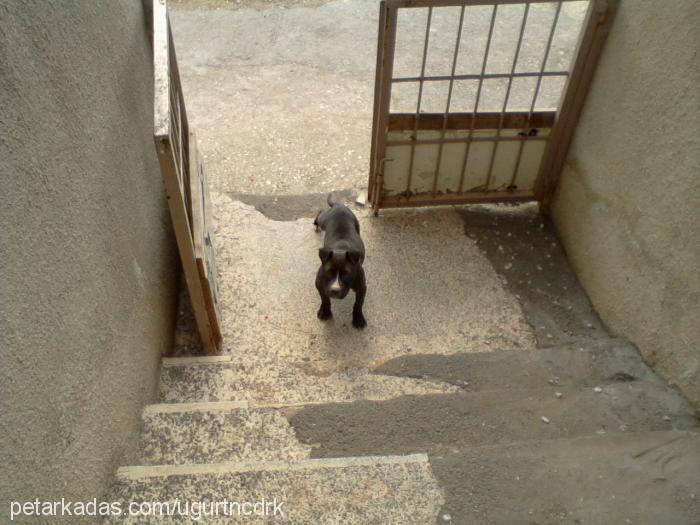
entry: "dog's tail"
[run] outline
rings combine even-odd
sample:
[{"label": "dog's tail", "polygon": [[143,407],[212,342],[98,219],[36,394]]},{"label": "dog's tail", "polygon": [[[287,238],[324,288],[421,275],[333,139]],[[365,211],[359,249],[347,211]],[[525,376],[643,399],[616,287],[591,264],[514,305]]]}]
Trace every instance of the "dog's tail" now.
[{"label": "dog's tail", "polygon": [[332,207],[334,204],[333,198],[333,194],[331,193],[329,193],[327,197],[327,203],[329,207]]}]

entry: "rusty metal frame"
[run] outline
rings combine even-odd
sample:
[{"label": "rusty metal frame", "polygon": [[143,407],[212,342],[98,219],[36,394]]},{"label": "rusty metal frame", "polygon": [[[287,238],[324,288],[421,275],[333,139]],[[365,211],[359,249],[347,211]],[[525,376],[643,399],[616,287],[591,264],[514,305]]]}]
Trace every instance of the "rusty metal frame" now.
[{"label": "rusty metal frame", "polygon": [[[199,236],[206,234],[204,216],[206,210],[200,209],[201,197],[192,198],[192,169],[199,170],[201,162],[193,146],[182,90],[165,0],[153,0],[154,107],[154,140],[164,184],[175,237],[197,327],[206,353],[217,353],[222,341],[217,303],[215,293],[216,285],[202,278],[200,271],[202,261],[198,262],[197,247],[200,241]],[[209,266],[215,263],[210,256]]]},{"label": "rusty metal frame", "polygon": [[[546,211],[564,161],[597,61],[616,9],[617,0],[588,0],[588,6],[571,67],[564,71],[547,71],[546,66],[563,3],[576,0],[383,0],[380,5],[372,142],[368,197],[376,214],[380,208],[482,202],[538,200]],[[428,10],[420,76],[393,78],[393,63],[396,41],[398,10],[407,8],[424,8]],[[458,34],[454,48],[451,75],[425,76],[425,68],[432,15],[434,7],[461,7]],[[455,75],[465,8],[476,5],[493,7],[480,74]],[[524,4],[523,18],[520,25],[516,50],[511,69],[506,73],[486,73],[486,69],[498,7],[506,4]],[[543,59],[539,71],[515,72],[531,4],[552,3],[557,4]],[[411,149],[405,194],[388,196],[382,194],[387,146],[408,145]],[[438,144],[438,154],[431,192],[411,194],[416,145]],[[452,143],[465,143],[458,192],[437,192],[443,145]],[[464,181],[471,143],[484,141],[493,143],[485,185],[464,192]],[[519,147],[512,176],[506,190],[488,190],[499,142],[519,141]],[[516,183],[524,146],[529,141],[547,141],[533,191],[518,190]],[[414,114],[390,114],[391,91],[393,83],[414,82],[419,85],[417,106]],[[484,79],[503,78],[509,82],[502,110],[498,113],[478,112]],[[445,113],[421,114],[421,92],[425,82],[450,81]],[[525,114],[508,112],[507,108],[512,83],[514,78],[537,78],[535,92],[529,110]],[[541,84],[544,77],[562,77],[566,79],[560,102],[555,113],[534,111]],[[450,113],[451,90],[454,80],[479,80],[472,113]],[[474,137],[474,131],[492,123],[496,117],[495,137]],[[410,140],[388,140],[388,132],[399,130],[412,131]],[[532,127],[547,127],[551,131],[546,137],[532,136],[526,132]],[[440,138],[418,139],[418,130],[439,130]],[[468,131],[467,138],[445,138],[446,131],[456,129]],[[520,129],[517,137],[500,135],[504,129]]]}]

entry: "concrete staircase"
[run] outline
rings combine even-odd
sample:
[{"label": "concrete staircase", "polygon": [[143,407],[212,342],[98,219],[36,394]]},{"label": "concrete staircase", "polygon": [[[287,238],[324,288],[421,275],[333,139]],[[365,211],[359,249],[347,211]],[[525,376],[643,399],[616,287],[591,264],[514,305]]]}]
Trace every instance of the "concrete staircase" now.
[{"label": "concrete staircase", "polygon": [[[179,502],[197,501],[282,502],[283,516],[239,516],[240,522],[263,523],[548,523],[697,523],[700,516],[700,438],[695,410],[642,363],[635,349],[623,341],[613,339],[540,349],[432,356],[430,364],[418,354],[385,363],[370,374],[356,376],[352,388],[331,390],[331,400],[296,401],[244,399],[232,356],[164,359],[160,403],[144,408],[140,465],[119,468],[113,498],[118,501]],[[373,397],[372,381],[394,381],[396,390]],[[135,516],[114,520],[120,523],[162,523],[162,518]],[[418,381],[425,393],[401,395],[401,384]],[[232,518],[221,515],[204,522],[231,522]]]},{"label": "concrete staircase", "polygon": [[[429,523],[436,517],[443,500],[441,491],[431,473],[427,454],[410,454],[311,459],[311,446],[299,442],[284,413],[306,405],[290,403],[256,403],[236,399],[242,395],[231,356],[164,359],[160,395],[164,403],[147,406],[144,410],[139,465],[119,468],[112,498],[127,509],[130,502],[181,502],[175,516],[161,517],[137,515],[112,518],[113,523],[155,523],[188,521],[187,517],[178,515],[185,502],[211,501],[259,504],[251,508],[233,506],[233,516],[224,514],[222,503],[217,516],[208,515],[204,507],[204,522],[289,523]],[[371,396],[373,378],[359,378],[354,387]],[[268,501],[268,515],[259,515]],[[275,512],[274,502],[281,502],[279,514]],[[449,386],[432,391],[450,391]],[[400,385],[402,380],[389,381]]]}]

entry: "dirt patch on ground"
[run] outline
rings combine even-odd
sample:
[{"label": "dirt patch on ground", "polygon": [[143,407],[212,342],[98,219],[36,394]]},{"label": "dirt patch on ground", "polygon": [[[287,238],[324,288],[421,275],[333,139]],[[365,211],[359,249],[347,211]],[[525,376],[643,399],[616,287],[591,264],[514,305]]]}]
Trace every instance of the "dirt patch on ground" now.
[{"label": "dirt patch on ground", "polygon": [[[259,195],[232,193],[227,193],[231,198],[252,206],[269,219],[279,221],[292,221],[302,218],[314,218],[319,210],[327,209],[327,201],[328,193],[317,193],[302,195]],[[334,202],[344,202],[348,207],[355,208],[354,203],[357,192],[353,190],[332,191]]]},{"label": "dirt patch on ground", "polygon": [[489,260],[507,288],[519,300],[528,321],[533,327],[539,346],[551,346],[577,339],[608,337],[608,334],[580,284],[573,270],[550,222],[538,214],[536,204],[528,204],[517,206],[473,206],[456,209],[464,222],[465,234],[476,241],[477,245]]}]

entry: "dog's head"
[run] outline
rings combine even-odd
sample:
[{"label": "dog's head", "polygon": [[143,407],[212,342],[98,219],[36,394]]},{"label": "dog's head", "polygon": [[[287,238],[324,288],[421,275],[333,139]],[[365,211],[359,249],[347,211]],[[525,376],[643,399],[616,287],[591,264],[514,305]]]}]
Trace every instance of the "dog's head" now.
[{"label": "dog's head", "polygon": [[320,273],[326,293],[330,297],[338,299],[343,299],[348,293],[356,275],[357,268],[361,261],[360,252],[341,250],[333,250],[326,248],[319,248],[319,256],[322,262]]}]

